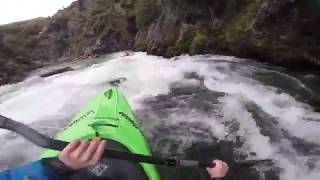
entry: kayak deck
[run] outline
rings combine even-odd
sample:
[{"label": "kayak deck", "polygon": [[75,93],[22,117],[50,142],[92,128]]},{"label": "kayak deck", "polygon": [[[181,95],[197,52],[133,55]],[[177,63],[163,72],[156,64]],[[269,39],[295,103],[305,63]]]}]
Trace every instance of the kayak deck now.
[{"label": "kayak deck", "polygon": [[[138,154],[151,155],[150,147],[146,141],[143,134],[140,129],[137,119],[130,107],[126,99],[116,86],[110,89],[103,90],[95,97],[89,103],[83,110],[74,117],[67,127],[62,130],[57,136],[57,139],[70,142],[76,139],[88,140],[98,136],[105,139],[114,141],[119,143],[126,147],[130,152]],[[157,171],[155,165],[140,163],[145,173],[150,180],[156,180],[160,179]],[[42,156],[43,158],[56,157],[58,156],[58,152],[53,150],[47,150]]]}]

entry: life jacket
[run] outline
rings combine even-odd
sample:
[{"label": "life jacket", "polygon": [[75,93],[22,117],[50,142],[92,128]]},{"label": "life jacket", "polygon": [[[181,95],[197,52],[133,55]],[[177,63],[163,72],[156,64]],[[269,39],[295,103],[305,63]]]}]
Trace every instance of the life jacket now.
[{"label": "life jacket", "polygon": [[0,172],[0,179],[3,180],[54,180],[58,179],[58,178],[53,171],[49,169],[44,166],[41,160],[40,160],[29,164],[21,166],[15,168]]},{"label": "life jacket", "polygon": [[[88,168],[81,169],[77,171],[73,171],[69,168],[64,165],[58,158],[48,158],[37,161],[26,165],[0,172],[0,180],[146,180],[148,179],[141,166],[137,163],[132,162],[124,160],[120,160],[111,158],[104,157],[95,166]],[[115,141],[109,140],[108,142],[108,146],[114,149],[130,152],[127,148],[121,144]]]}]

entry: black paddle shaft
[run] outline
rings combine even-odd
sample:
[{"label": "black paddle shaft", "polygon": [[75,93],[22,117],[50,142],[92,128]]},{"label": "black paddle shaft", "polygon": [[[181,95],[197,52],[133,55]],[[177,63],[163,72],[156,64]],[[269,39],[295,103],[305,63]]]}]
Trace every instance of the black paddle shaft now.
[{"label": "black paddle shaft", "polygon": [[[104,152],[104,157],[114,158],[116,159],[127,160],[135,162],[141,162],[145,163],[161,165],[173,167],[180,167],[184,166],[193,167],[197,166],[198,167],[214,167],[215,165],[210,161],[206,161],[184,160],[170,159],[166,159],[138,154],[131,153],[127,152],[114,150],[110,149],[106,149]],[[17,133],[37,145],[44,148],[62,151],[69,143],[64,141],[53,139],[44,135],[29,127],[21,123],[0,115],[0,128],[9,130]]]}]

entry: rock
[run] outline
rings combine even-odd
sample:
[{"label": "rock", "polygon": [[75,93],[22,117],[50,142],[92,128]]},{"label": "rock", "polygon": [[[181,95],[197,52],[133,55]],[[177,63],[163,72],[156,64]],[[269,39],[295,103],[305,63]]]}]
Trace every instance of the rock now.
[{"label": "rock", "polygon": [[46,77],[49,77],[54,75],[59,74],[70,71],[73,71],[74,69],[70,67],[62,67],[64,68],[56,69],[54,70],[40,75],[40,77],[44,77],[42,78]]},{"label": "rock", "polygon": [[22,56],[17,56],[15,59],[16,62],[23,64],[29,64],[32,62],[26,58]]},{"label": "rock", "polygon": [[[15,59],[16,69],[27,72],[42,65],[51,63],[63,59],[71,59],[87,52],[101,54],[124,50],[139,50],[166,57],[170,57],[186,53],[192,54],[209,53],[219,53],[260,60],[290,67],[306,68],[320,65],[320,15],[319,10],[320,4],[312,0],[254,0],[250,1],[220,0],[114,0],[107,1],[95,0],[79,0],[72,3],[69,7],[59,11],[53,16],[49,18],[41,18],[0,26],[0,62]],[[0,82],[10,82],[10,80],[3,80]],[[8,78],[1,75],[2,80]]]}]

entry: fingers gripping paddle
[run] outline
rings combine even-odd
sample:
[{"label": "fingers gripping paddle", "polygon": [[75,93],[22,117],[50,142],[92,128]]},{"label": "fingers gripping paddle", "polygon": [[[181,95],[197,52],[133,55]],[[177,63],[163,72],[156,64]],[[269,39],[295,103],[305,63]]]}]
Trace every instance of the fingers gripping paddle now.
[{"label": "fingers gripping paddle", "polygon": [[[172,167],[203,167],[201,168],[210,167],[212,168],[216,165],[209,161],[185,160],[171,159],[167,159],[149,156],[139,154],[129,153],[128,152],[106,149],[104,152],[104,157],[106,157],[136,162],[140,162],[152,164],[161,165]],[[44,148],[56,150],[61,151],[70,143],[67,142],[50,138],[23,124],[6,117],[0,115],[0,128],[9,130],[17,133],[37,145]],[[257,164],[263,161],[272,161],[270,160],[256,160],[252,161],[243,161],[235,163],[235,165],[248,166],[252,166]]]}]

